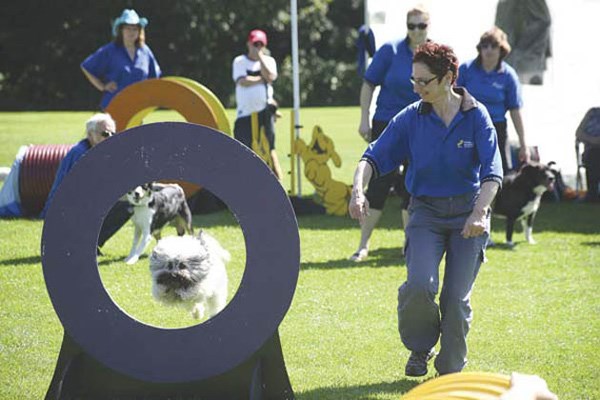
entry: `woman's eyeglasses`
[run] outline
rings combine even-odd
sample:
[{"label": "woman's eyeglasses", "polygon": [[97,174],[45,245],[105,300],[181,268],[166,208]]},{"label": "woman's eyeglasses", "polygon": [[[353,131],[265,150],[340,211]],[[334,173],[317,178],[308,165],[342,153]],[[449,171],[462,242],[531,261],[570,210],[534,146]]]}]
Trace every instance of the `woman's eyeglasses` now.
[{"label": "woman's eyeglasses", "polygon": [[100,134],[103,138],[107,138],[114,135],[114,132],[113,132],[106,130],[100,133]]},{"label": "woman's eyeglasses", "polygon": [[491,48],[491,49],[495,49],[499,47],[499,45],[498,43],[488,42],[484,42],[486,43],[481,43],[479,47],[482,49]]},{"label": "woman's eyeglasses", "polygon": [[411,83],[418,86],[423,87],[427,86],[430,83],[438,77],[436,76],[435,76],[430,79],[426,80],[418,80],[413,77],[410,78]]},{"label": "woman's eyeglasses", "polygon": [[407,26],[408,30],[414,30],[418,28],[420,30],[425,30],[428,26],[428,24],[426,23],[421,23],[415,24],[411,23],[407,23]]}]

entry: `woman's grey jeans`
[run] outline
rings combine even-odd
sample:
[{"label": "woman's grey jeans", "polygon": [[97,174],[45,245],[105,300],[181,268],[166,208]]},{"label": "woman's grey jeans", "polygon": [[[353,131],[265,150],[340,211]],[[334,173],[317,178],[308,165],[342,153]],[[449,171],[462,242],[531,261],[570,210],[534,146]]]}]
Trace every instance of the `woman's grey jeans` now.
[{"label": "woman's grey jeans", "polygon": [[[489,235],[489,214],[487,218],[487,225],[484,235],[472,238],[463,238],[461,232],[478,196],[477,192],[459,196],[439,198],[429,197],[412,197],[409,209],[409,222],[405,230],[406,236],[405,253],[407,265],[407,281],[399,288],[398,299],[398,322],[401,339],[406,348],[412,351],[426,351],[434,347],[441,337],[441,348],[435,362],[435,367],[440,374],[459,372],[465,367],[467,350],[466,339],[472,317],[470,302],[471,291],[480,266],[485,257],[485,248]],[[435,301],[439,286],[439,265],[445,254],[445,267],[443,284],[438,306]]]}]

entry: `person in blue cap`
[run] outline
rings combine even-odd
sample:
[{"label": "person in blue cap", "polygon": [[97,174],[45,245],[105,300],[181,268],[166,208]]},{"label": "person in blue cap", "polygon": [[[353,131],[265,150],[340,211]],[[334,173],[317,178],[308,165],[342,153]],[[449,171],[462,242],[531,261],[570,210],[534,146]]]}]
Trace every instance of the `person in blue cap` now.
[{"label": "person in blue cap", "polygon": [[145,43],[145,28],[149,21],[145,18],[140,18],[134,9],[125,9],[120,16],[113,23],[112,32],[114,39],[111,43],[106,44],[85,59],[81,65],[81,69],[86,77],[94,87],[103,93],[100,105],[100,110],[105,110],[112,99],[119,91],[131,84],[150,78],[160,78],[161,70],[152,50]]},{"label": "person in blue cap", "polygon": [[[420,5],[407,11],[407,37],[403,39],[385,43],[375,53],[371,63],[365,73],[360,95],[361,118],[358,132],[368,142],[376,140],[393,117],[405,107],[420,99],[414,91],[410,81],[413,53],[416,48],[428,40],[429,12]],[[404,187],[403,176],[399,175],[397,171],[392,171],[390,174],[373,179],[369,184],[367,194],[371,207],[371,212],[361,223],[361,234],[358,248],[350,257],[350,261],[359,262],[367,259],[369,251],[369,244],[372,233],[382,214],[383,208],[391,187],[395,186],[397,191],[401,191],[403,199],[403,222],[405,227],[407,218],[406,210],[409,200]],[[376,109],[371,122],[369,112],[372,99],[376,86],[380,86],[380,91],[377,98]]]},{"label": "person in blue cap", "polygon": [[[370,210],[369,200],[365,197],[364,188],[372,176],[386,175],[408,159],[410,165],[406,177],[406,187],[411,196],[408,211],[410,215],[405,231],[406,237],[405,254],[407,266],[407,278],[398,291],[398,327],[402,342],[411,353],[405,368],[405,375],[420,376],[427,374],[427,364],[435,356],[434,347],[440,340],[440,350],[435,361],[435,367],[439,374],[458,372],[465,366],[467,350],[466,339],[472,317],[470,297],[474,282],[484,257],[484,252],[489,235],[491,203],[502,183],[503,171],[495,130],[486,107],[479,103],[463,88],[454,87],[458,71],[458,59],[450,47],[432,42],[427,42],[416,49],[413,60],[411,81],[421,100],[410,105],[394,116],[378,139],[370,144],[357,165],[349,208],[350,216],[361,221],[368,217]],[[439,265],[445,254],[445,272],[438,306],[435,301],[439,286]]]},{"label": "person in blue cap", "polygon": [[506,112],[509,112],[520,144],[519,157],[520,162],[530,162],[530,152],[526,142],[525,131],[522,116],[520,110],[523,104],[520,84],[516,71],[508,64],[504,60],[511,50],[506,34],[499,27],[495,27],[483,33],[477,46],[478,55],[476,59],[463,63],[459,68],[459,74],[456,85],[464,87],[480,102],[485,105],[491,117],[497,132],[499,146],[501,153],[503,168],[505,172],[520,167],[509,162],[510,148],[508,140]]}]

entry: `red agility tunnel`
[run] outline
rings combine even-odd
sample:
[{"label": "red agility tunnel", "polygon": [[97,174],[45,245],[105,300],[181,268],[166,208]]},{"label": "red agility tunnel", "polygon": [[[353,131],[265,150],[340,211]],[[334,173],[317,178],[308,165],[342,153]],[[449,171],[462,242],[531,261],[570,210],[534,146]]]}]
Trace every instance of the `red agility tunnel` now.
[{"label": "red agility tunnel", "polygon": [[43,208],[55,178],[56,172],[62,160],[73,146],[70,144],[62,144],[58,145],[33,145],[29,147],[22,161],[19,172],[19,190],[22,208],[25,216],[34,217],[39,215]]}]

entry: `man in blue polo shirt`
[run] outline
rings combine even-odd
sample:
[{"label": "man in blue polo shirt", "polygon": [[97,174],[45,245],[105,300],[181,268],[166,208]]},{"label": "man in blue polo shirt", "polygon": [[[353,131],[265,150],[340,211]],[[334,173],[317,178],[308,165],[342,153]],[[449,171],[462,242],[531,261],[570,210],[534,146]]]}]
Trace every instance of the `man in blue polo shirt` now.
[{"label": "man in blue polo shirt", "polygon": [[[357,167],[349,210],[353,218],[364,220],[370,212],[369,202],[363,193],[364,187],[371,177],[386,174],[408,159],[410,166],[406,178],[406,186],[411,195],[409,209],[410,219],[405,229],[406,239],[405,251],[407,267],[407,279],[398,291],[398,326],[402,342],[411,353],[405,368],[405,374],[409,376],[422,376],[427,374],[427,364],[435,355],[434,347],[440,340],[440,350],[435,361],[435,367],[439,374],[458,372],[465,367],[467,350],[466,339],[472,317],[469,297],[481,263],[489,234],[490,205],[502,181],[503,172],[494,128],[486,109],[470,96],[466,90],[454,87],[458,68],[458,60],[450,47],[429,42],[417,48],[413,62],[412,80],[414,88],[422,100],[409,106],[394,117],[379,139],[369,145]],[[444,254],[446,261],[444,279],[438,305],[435,300],[439,287],[439,266]]]},{"label": "man in blue polo shirt", "polygon": [[[88,150],[114,135],[116,130],[116,124],[110,115],[105,113],[97,113],[90,118],[86,123],[86,138],[80,141],[70,149],[59,165],[55,178],[44,207],[39,217],[44,219],[50,206],[56,191],[61,183],[77,162],[77,161],[83,157]],[[98,253],[100,254],[99,248],[128,221],[132,213],[128,201],[118,200],[108,213],[102,225],[98,240]]]}]

